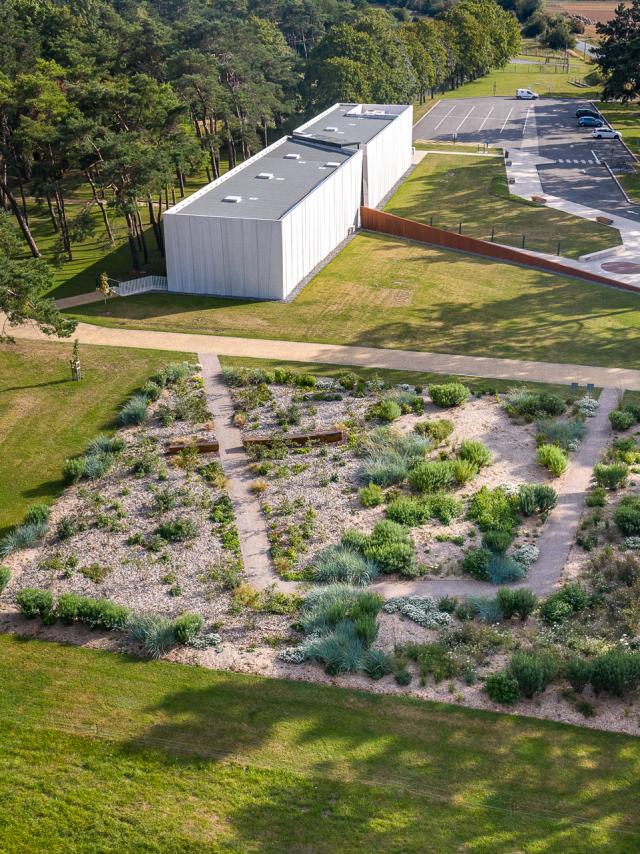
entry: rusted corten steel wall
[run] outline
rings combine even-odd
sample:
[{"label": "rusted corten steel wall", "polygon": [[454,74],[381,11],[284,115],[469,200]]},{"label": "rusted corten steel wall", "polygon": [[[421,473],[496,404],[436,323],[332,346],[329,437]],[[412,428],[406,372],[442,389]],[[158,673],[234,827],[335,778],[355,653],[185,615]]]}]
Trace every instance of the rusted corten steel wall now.
[{"label": "rusted corten steel wall", "polygon": [[539,257],[511,247],[463,235],[366,207],[360,207],[360,222],[361,228],[449,249],[462,251],[494,259],[518,264],[548,272],[571,276],[628,291],[637,293],[638,289],[631,285],[574,267],[570,267],[549,259]]}]

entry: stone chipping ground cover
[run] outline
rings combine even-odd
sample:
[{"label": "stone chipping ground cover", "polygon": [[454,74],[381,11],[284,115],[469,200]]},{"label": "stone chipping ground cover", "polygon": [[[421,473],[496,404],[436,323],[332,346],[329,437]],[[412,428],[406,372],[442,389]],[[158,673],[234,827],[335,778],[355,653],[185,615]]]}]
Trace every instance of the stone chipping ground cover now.
[{"label": "stone chipping ground cover", "polygon": [[[239,561],[235,553],[222,545],[219,526],[210,519],[212,505],[226,494],[223,484],[210,483],[197,471],[186,471],[178,465],[179,456],[165,456],[166,443],[183,438],[209,439],[215,436],[215,424],[210,420],[198,424],[177,420],[164,427],[160,416],[163,408],[174,408],[176,392],[166,388],[160,400],[150,406],[150,417],[146,425],[118,430],[126,444],[111,471],[97,480],[82,479],[78,484],[68,487],[51,512],[48,536],[36,547],[18,553],[3,561],[13,567],[13,578],[0,599],[10,604],[19,590],[29,587],[51,590],[55,597],[68,592],[110,600],[136,611],[175,617],[187,611],[201,614],[207,627],[224,628],[225,638],[241,633],[245,640],[271,633],[288,634],[288,619],[278,615],[245,613],[234,605],[232,591],[221,580]],[[196,536],[183,542],[166,542],[154,535],[159,525],[176,520],[190,520],[195,526]],[[58,522],[64,517],[76,519],[81,530],[61,542],[56,533]],[[151,461],[151,471],[134,475],[132,468],[143,456]],[[199,454],[198,468],[216,462],[216,454]],[[160,511],[158,502],[164,500],[176,506]]]},{"label": "stone chipping ground cover", "polygon": [[[360,458],[349,442],[304,449],[289,447],[281,458],[254,465],[256,480],[260,480],[262,506],[272,530],[286,543],[302,529],[312,512],[313,518],[306,528],[311,531],[310,538],[298,544],[294,560],[276,562],[276,566],[287,570],[302,570],[322,548],[339,541],[345,529],[354,528],[368,533],[385,516],[384,505],[365,509],[358,498]],[[437,460],[439,450],[456,447],[463,440],[474,439],[484,442],[492,453],[492,464],[481,470],[473,481],[453,493],[464,501],[481,487],[553,482],[548,473],[535,462],[535,428],[533,424],[516,424],[507,415],[495,395],[474,397],[462,407],[442,409],[432,404],[424,392],[424,415],[405,414],[390,425],[402,433],[412,433],[417,422],[437,418],[447,418],[455,424],[454,431],[447,443],[429,455]],[[314,400],[311,391],[273,383],[269,387],[272,398],[248,411],[244,437],[283,434],[281,415],[294,406],[298,411],[298,423],[285,426],[286,433],[308,433],[345,425],[353,431],[370,430],[380,422],[365,419],[366,412],[381,395],[371,390],[360,398],[343,391],[343,400]],[[418,562],[426,568],[427,575],[460,575],[459,565],[465,549],[480,545],[481,535],[474,524],[462,517],[445,526],[434,520],[412,529]],[[527,542],[535,542],[542,524],[539,518],[532,517],[522,521],[514,546]],[[237,407],[242,412],[247,400],[246,389],[230,388]],[[322,387],[336,390],[340,387],[329,380],[322,380]],[[406,488],[398,489],[399,494],[409,494]]]}]

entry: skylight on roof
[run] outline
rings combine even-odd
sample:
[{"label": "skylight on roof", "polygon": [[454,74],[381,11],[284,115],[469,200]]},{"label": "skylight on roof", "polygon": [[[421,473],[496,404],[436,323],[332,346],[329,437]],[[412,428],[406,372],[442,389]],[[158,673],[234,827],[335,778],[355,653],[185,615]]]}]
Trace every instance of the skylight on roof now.
[{"label": "skylight on roof", "polygon": [[328,126],[324,128],[324,131],[329,132],[337,132],[338,130],[339,129],[335,126]]},{"label": "skylight on roof", "polygon": [[224,197],[223,197],[222,201],[228,203],[238,203],[242,201],[242,197],[241,196],[233,195],[228,195]]},{"label": "skylight on roof", "polygon": [[258,179],[267,180],[272,180],[274,177],[273,173],[263,172],[261,172],[256,175],[257,180]]},{"label": "skylight on roof", "polygon": [[300,154],[296,153],[289,153],[285,154],[283,159],[295,160],[299,160],[300,156]]},{"label": "skylight on roof", "polygon": [[337,167],[340,165],[339,162],[333,161],[329,161],[325,163],[326,168],[327,167]]}]

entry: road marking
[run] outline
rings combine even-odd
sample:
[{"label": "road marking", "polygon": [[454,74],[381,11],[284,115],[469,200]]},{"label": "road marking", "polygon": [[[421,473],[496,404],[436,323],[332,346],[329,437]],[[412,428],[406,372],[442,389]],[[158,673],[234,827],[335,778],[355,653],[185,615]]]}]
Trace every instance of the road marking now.
[{"label": "road marking", "polygon": [[478,130],[480,131],[483,129],[484,125],[488,119],[491,115],[495,108],[496,107],[491,107],[490,111],[489,112],[485,117],[482,122]]},{"label": "road marking", "polygon": [[513,107],[512,107],[509,112],[504,122],[500,131],[501,134],[504,131],[505,127],[508,122],[511,115],[513,111]]},{"label": "road marking", "polygon": [[466,120],[471,114],[475,109],[475,107],[472,107],[462,120],[455,130],[456,134],[460,129]]},{"label": "road marking", "polygon": [[586,160],[583,159],[579,161],[583,164],[586,164]]},{"label": "road marking", "polygon": [[525,119],[523,127],[522,134],[524,136],[526,129],[528,119],[532,108],[530,107],[529,107],[525,116]]},{"label": "road marking", "polygon": [[453,113],[455,109],[455,104],[451,109],[435,126],[434,130],[437,130],[442,123],[446,120],[451,113]]},{"label": "road marking", "polygon": [[557,162],[560,163],[564,163],[564,159],[560,158],[559,158]]},{"label": "road marking", "polygon": [[601,165],[600,161],[596,154],[592,149],[591,151],[591,155],[592,153],[596,165]]}]

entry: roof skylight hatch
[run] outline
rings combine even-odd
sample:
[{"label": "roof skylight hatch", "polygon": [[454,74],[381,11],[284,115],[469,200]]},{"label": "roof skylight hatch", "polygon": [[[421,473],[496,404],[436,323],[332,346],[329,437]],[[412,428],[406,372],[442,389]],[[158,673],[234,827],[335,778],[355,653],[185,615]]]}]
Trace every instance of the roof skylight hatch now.
[{"label": "roof skylight hatch", "polygon": [[273,173],[263,172],[261,172],[256,175],[257,180],[258,179],[267,180],[272,180],[274,177]]},{"label": "roof skylight hatch", "polygon": [[239,203],[242,201],[242,197],[237,195],[228,195],[224,197],[223,197],[222,201],[228,203]]}]

